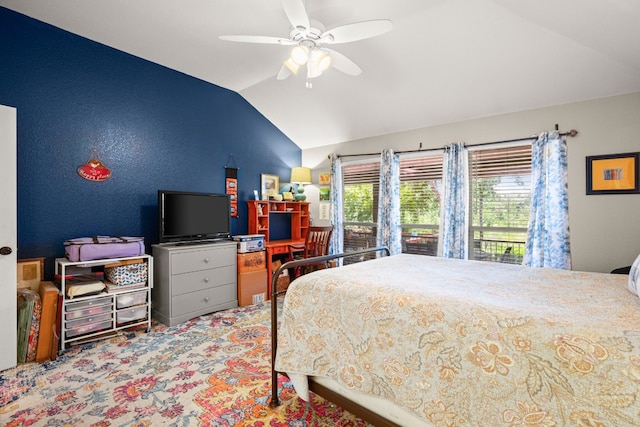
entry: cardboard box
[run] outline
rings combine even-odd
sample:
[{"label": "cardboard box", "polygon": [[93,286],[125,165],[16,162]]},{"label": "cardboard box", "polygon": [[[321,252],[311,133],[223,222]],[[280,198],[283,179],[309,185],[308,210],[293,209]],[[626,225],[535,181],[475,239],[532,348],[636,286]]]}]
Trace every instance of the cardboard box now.
[{"label": "cardboard box", "polygon": [[237,264],[238,272],[241,273],[256,271],[266,269],[266,251],[259,251],[257,252],[253,252],[237,254]]},{"label": "cardboard box", "polygon": [[238,304],[241,307],[262,302],[267,300],[267,270],[265,269],[248,272],[238,273]]}]

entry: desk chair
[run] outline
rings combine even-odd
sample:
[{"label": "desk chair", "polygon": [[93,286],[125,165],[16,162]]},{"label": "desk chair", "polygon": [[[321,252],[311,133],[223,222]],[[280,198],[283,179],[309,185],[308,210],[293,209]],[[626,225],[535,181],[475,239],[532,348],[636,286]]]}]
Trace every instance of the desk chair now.
[{"label": "desk chair", "polygon": [[[319,256],[328,255],[331,236],[333,230],[333,226],[313,226],[309,228],[304,244],[295,244],[289,245],[289,260],[314,257]],[[305,272],[316,270],[323,267],[313,265],[306,267],[304,272],[299,268],[296,268],[291,278],[292,280],[296,278]]]}]

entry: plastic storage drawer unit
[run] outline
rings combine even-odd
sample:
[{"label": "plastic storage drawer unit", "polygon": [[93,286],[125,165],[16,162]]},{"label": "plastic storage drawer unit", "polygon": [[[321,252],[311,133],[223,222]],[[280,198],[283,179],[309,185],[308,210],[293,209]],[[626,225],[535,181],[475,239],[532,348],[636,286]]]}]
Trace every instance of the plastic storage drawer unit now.
[{"label": "plastic storage drawer unit", "polygon": [[113,323],[112,319],[110,319],[105,321],[87,324],[76,327],[72,329],[67,329],[66,334],[66,339],[76,336],[104,330],[112,328]]},{"label": "plastic storage drawer unit", "polygon": [[91,316],[69,321],[66,322],[66,329],[72,329],[77,328],[84,325],[102,322],[109,320],[111,320],[112,316],[111,310],[109,312],[93,316]]},{"label": "plastic storage drawer unit", "polygon": [[142,290],[140,291],[132,292],[119,295],[116,296],[116,309],[119,309],[145,304],[147,300],[147,290]]},{"label": "plastic storage drawer unit", "polygon": [[131,322],[146,319],[147,315],[148,307],[145,305],[134,307],[116,311],[116,322],[118,326]]},{"label": "plastic storage drawer unit", "polygon": [[67,312],[85,309],[87,308],[106,305],[111,303],[112,300],[111,297],[102,297],[98,298],[94,298],[86,300],[75,302],[69,302],[65,305],[65,309]]},{"label": "plastic storage drawer unit", "polygon": [[92,306],[78,310],[70,311],[65,312],[65,319],[67,321],[76,319],[83,318],[90,316],[96,316],[100,314],[112,312],[112,305],[109,299],[105,305]]}]

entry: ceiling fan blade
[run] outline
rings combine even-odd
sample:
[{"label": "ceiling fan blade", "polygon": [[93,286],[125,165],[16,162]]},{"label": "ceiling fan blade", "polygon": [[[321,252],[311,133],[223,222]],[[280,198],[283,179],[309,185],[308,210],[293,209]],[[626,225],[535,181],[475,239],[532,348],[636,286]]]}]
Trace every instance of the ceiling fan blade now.
[{"label": "ceiling fan blade", "polygon": [[352,76],[356,76],[362,73],[362,69],[354,62],[342,54],[334,50],[330,49],[323,48],[321,49],[329,53],[331,57],[331,66],[344,73]]},{"label": "ceiling fan blade", "polygon": [[377,36],[383,34],[392,30],[393,26],[392,21],[387,19],[377,19],[379,20],[374,20],[358,22],[337,27],[324,32],[319,39],[324,43],[335,44],[351,42]]},{"label": "ceiling fan blade", "polygon": [[292,45],[297,43],[289,39],[278,37],[264,36],[242,35],[220,35],[219,39],[227,41],[239,42],[252,43],[269,44]]},{"label": "ceiling fan blade", "polygon": [[301,27],[305,29],[310,28],[310,24],[309,19],[302,0],[282,0],[282,4],[286,14],[291,24],[295,28]]},{"label": "ceiling fan blade", "polygon": [[277,80],[283,80],[287,78],[292,74],[290,70],[284,65],[283,64],[277,75]]}]

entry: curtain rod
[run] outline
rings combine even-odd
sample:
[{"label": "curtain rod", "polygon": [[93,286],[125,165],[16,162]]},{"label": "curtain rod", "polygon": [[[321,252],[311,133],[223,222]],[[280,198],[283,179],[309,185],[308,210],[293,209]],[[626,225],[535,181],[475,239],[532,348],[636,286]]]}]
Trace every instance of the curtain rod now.
[{"label": "curtain rod", "polygon": [[[496,141],[472,144],[464,144],[468,147],[473,146],[481,146],[507,143],[531,140],[537,139],[539,136],[530,136],[521,138]],[[422,143],[420,143],[420,148],[416,150],[395,151],[394,154],[398,154],[413,153],[422,152],[426,153],[432,151],[439,151],[444,148],[430,149],[422,150]],[[363,153],[359,154],[355,154],[337,155],[338,158],[346,157],[369,156],[379,155],[381,153]],[[578,134],[578,130],[573,129],[572,130],[558,134],[561,136],[567,136],[574,137]],[[556,123],[555,129],[557,132],[558,126]]]}]

